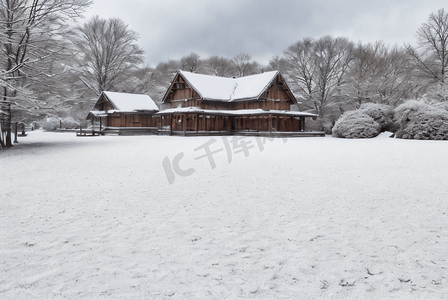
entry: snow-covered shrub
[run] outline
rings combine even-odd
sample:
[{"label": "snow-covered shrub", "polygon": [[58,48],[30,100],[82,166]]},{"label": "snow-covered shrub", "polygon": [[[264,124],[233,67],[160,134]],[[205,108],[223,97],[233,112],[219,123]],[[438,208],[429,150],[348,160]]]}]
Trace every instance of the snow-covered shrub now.
[{"label": "snow-covered shrub", "polygon": [[332,133],[334,137],[345,138],[371,138],[377,136],[381,131],[381,126],[372,117],[365,113],[359,110],[349,111],[343,114],[338,120],[332,129]]},{"label": "snow-covered shrub", "polygon": [[66,117],[62,118],[62,128],[67,129],[75,129],[79,128],[79,122],[77,122],[74,118],[69,116],[70,117]]},{"label": "snow-covered shrub", "polygon": [[390,106],[382,104],[370,103],[366,103],[361,105],[359,109],[353,111],[349,111],[343,114],[338,120],[333,128],[332,132],[334,137],[355,138],[371,138],[377,136],[380,132],[389,131],[395,131],[396,127],[393,120],[394,112]]},{"label": "snow-covered shrub", "polygon": [[54,117],[49,117],[39,122],[40,127],[41,127],[45,130],[50,131],[54,131],[60,128],[65,129],[74,129],[79,128],[79,123],[71,117],[58,118]]},{"label": "snow-covered shrub", "polygon": [[59,128],[60,126],[60,122],[58,118],[50,117],[39,122],[40,127],[48,131],[53,131]]},{"label": "snow-covered shrub", "polygon": [[440,103],[436,103],[433,105],[437,108],[448,111],[448,102],[438,102]]},{"label": "snow-covered shrub", "polygon": [[400,126],[395,136],[398,138],[408,139],[437,140],[448,140],[448,111],[442,106],[433,105],[420,101],[410,100],[397,107],[395,110],[395,118]]},{"label": "snow-covered shrub", "polygon": [[394,112],[391,106],[383,104],[371,103],[365,103],[360,106],[361,107],[357,110],[368,115],[373,118],[375,122],[377,122],[380,126],[380,132],[389,131],[394,131],[393,121],[394,117]]}]

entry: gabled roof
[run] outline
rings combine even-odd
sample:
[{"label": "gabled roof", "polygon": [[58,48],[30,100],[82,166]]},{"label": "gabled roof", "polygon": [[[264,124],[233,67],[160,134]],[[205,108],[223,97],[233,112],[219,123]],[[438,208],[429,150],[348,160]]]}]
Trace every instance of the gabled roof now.
[{"label": "gabled roof", "polygon": [[97,103],[101,101],[103,97],[110,101],[113,106],[115,111],[123,112],[142,111],[159,111],[159,109],[155,103],[149,95],[141,94],[118,93],[116,92],[103,91]]},{"label": "gabled roof", "polygon": [[[272,83],[276,79],[277,75],[281,76],[278,71],[274,71],[248,76],[237,78],[227,78],[194,73],[183,71],[179,71],[175,78],[180,75],[187,82],[189,86],[197,92],[203,100],[215,100],[229,102],[246,100],[257,99],[261,96]],[[167,96],[168,92],[163,99],[163,103]]]}]

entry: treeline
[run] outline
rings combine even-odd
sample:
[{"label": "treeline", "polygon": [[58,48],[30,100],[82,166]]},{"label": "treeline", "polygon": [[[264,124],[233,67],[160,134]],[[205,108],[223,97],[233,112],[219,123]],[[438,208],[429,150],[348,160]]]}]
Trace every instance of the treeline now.
[{"label": "treeline", "polygon": [[[300,103],[295,109],[316,112],[320,117],[315,126],[328,129],[332,127],[339,116],[345,111],[355,109],[368,102],[386,104],[395,107],[407,99],[418,99],[425,96],[441,101],[447,100],[445,82],[448,69],[448,16],[443,9],[430,15],[426,23],[417,29],[417,49],[407,45],[392,47],[381,42],[371,44],[355,43],[343,37],[324,36],[318,39],[304,38],[289,46],[281,53],[272,57],[268,64],[264,65],[252,60],[250,54],[240,53],[230,58],[217,56],[201,57],[193,52],[187,53],[181,59],[161,62],[154,68],[144,66],[144,51],[137,45],[138,33],[132,30],[119,18],[103,19],[97,16],[78,26],[68,26],[70,20],[78,21],[84,10],[91,4],[91,0],[48,0],[34,1],[22,0],[12,1],[0,0],[0,35],[4,44],[0,55],[1,69],[0,80],[1,95],[0,102],[0,124],[7,127],[9,122],[30,122],[47,116],[62,117],[72,117],[82,123],[97,97],[103,90],[148,94],[159,104],[175,73],[180,70],[225,77],[240,77],[278,69],[286,79]],[[8,120],[9,107],[13,111],[12,118]]]}]

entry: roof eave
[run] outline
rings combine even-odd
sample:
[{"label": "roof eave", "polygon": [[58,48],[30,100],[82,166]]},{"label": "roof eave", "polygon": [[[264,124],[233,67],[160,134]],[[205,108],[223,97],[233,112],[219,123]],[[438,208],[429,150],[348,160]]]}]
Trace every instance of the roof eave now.
[{"label": "roof eave", "polygon": [[278,75],[281,76],[282,80],[284,83],[284,84],[288,90],[289,93],[292,97],[292,101],[296,103],[294,104],[299,104],[299,103],[296,98],[294,94],[289,87],[285,79],[281,74],[282,73],[278,72]]},{"label": "roof eave", "polygon": [[269,87],[273,84],[272,83],[278,75],[279,73],[279,71],[276,71],[276,72],[272,77],[271,79],[266,86],[262,89],[260,93],[258,94],[257,98],[258,100],[261,96],[267,89]]},{"label": "roof eave", "polygon": [[184,76],[182,71],[179,71],[180,76],[182,76],[182,77],[185,81],[190,87],[191,88],[200,96],[200,99],[204,99],[203,95],[199,92],[199,90],[195,87],[191,83],[186,77],[187,76]]},{"label": "roof eave", "polygon": [[189,87],[193,89],[200,97],[201,100],[204,99],[202,95],[191,83],[183,74],[181,70],[179,71],[178,71],[171,82],[170,86],[169,87],[165,93],[162,99],[162,102],[160,103],[166,103],[166,99],[168,95],[172,90],[175,81],[178,76],[181,76],[186,83],[188,83]]},{"label": "roof eave", "polygon": [[167,96],[172,89],[172,88],[174,84],[174,82],[179,74],[179,70],[175,75],[171,82],[169,87],[165,93],[162,99],[161,103],[165,103]]}]

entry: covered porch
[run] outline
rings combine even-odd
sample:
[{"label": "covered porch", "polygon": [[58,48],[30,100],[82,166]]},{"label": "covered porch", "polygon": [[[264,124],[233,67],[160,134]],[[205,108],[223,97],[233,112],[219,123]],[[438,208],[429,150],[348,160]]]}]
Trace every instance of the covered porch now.
[{"label": "covered porch", "polygon": [[207,110],[194,107],[188,107],[186,108],[180,108],[164,110],[154,115],[153,118],[159,118],[159,134],[180,135],[272,135],[274,136],[280,134],[291,136],[312,136],[314,135],[321,136],[325,134],[321,132],[307,132],[305,118],[310,117],[314,118],[316,115],[308,113],[292,111],[267,110],[257,109],[233,110]]}]

